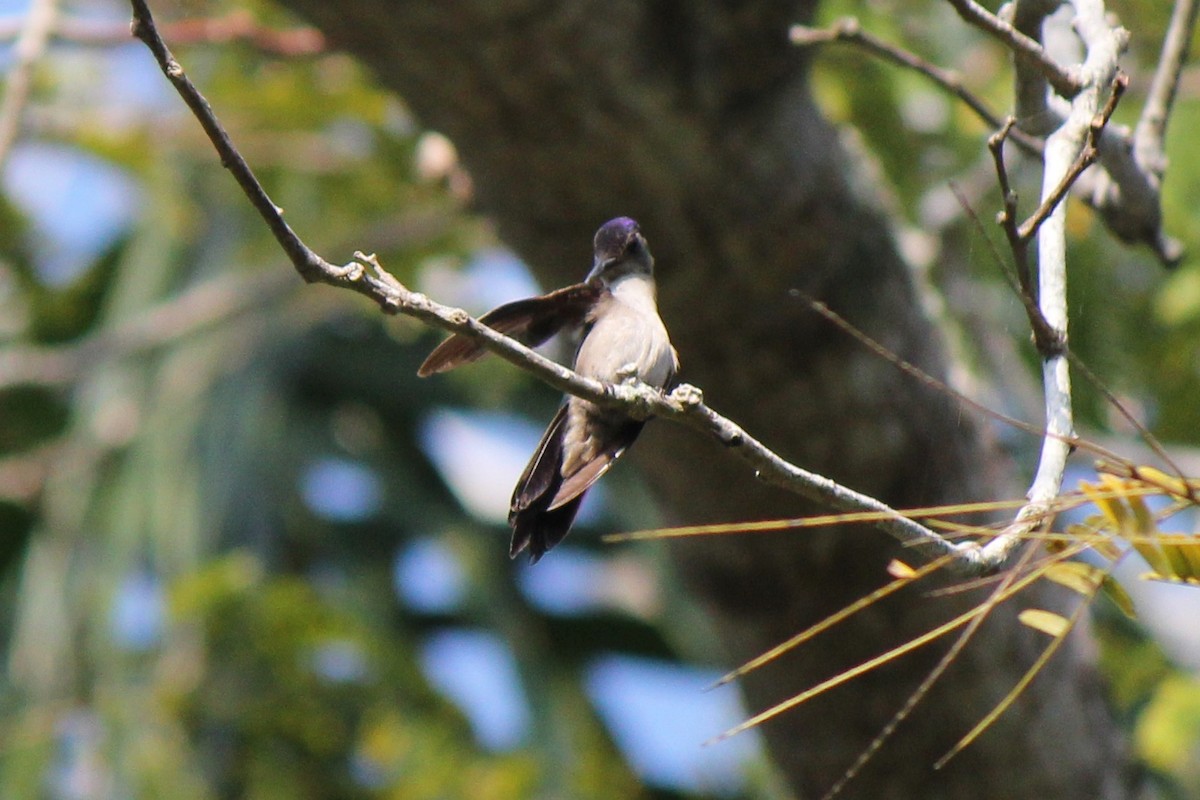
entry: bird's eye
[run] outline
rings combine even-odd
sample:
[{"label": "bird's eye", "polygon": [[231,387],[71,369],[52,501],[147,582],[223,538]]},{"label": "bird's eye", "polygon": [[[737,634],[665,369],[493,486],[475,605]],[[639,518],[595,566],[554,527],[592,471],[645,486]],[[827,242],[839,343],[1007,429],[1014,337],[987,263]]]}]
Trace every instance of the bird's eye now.
[{"label": "bird's eye", "polygon": [[642,242],[641,238],[636,236],[630,240],[626,246],[626,252],[631,253],[636,253],[642,246]]}]

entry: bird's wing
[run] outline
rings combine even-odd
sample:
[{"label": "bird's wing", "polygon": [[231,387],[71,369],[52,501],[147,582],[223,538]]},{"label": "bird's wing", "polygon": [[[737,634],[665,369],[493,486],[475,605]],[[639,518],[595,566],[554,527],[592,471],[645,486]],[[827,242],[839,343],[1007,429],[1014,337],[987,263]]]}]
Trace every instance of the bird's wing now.
[{"label": "bird's wing", "polygon": [[[480,321],[497,331],[513,338],[530,347],[538,346],[563,329],[582,325],[590,310],[606,290],[597,282],[575,284],[544,295],[520,300],[502,305],[482,316]],[[418,375],[424,377],[449,370],[477,360],[487,352],[479,342],[461,334],[455,334],[436,347],[418,369]]]},{"label": "bird's wing", "polygon": [[511,523],[515,515],[535,505],[541,500],[555,492],[561,479],[560,468],[562,461],[562,436],[564,424],[567,417],[567,404],[564,403],[549,424],[535,451],[515,487],[510,504],[509,522]]}]

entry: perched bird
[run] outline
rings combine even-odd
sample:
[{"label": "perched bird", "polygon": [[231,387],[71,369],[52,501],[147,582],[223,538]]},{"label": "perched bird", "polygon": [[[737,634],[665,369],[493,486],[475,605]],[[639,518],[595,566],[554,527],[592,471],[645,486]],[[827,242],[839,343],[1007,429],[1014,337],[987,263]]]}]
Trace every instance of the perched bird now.
[{"label": "perched bird", "polygon": [[[575,372],[602,382],[617,383],[634,378],[660,389],[668,387],[678,368],[677,356],[657,309],[652,256],[635,220],[621,216],[602,225],[595,235],[593,266],[585,281],[550,293],[505,304],[482,316],[479,321],[529,346],[537,346],[563,329],[582,328],[583,334],[573,363]],[[533,564],[567,535],[586,491],[636,439],[645,422],[568,395],[549,425],[513,493],[508,518],[512,531],[510,558],[527,549]],[[438,346],[417,371],[423,377],[479,359],[486,352],[477,342],[457,334]]]}]

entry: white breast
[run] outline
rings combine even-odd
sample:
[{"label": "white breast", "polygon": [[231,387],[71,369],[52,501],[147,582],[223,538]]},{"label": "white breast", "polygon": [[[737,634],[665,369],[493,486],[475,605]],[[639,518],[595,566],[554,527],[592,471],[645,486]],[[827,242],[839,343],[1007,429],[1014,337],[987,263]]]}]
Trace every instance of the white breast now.
[{"label": "white breast", "polygon": [[589,377],[608,382],[617,382],[634,375],[643,382],[661,388],[669,382],[677,368],[676,355],[657,311],[653,278],[642,275],[628,275],[610,286],[611,295],[597,311],[595,322],[581,345],[576,361],[576,369]]}]

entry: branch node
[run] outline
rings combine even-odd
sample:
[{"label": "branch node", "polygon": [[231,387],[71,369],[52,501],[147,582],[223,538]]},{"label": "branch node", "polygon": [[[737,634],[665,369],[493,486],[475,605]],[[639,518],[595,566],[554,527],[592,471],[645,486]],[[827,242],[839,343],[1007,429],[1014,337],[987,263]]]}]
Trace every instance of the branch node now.
[{"label": "branch node", "polygon": [[359,261],[352,261],[344,265],[339,266],[330,264],[328,268],[328,272],[331,277],[353,283],[361,280],[365,273],[364,264]]},{"label": "branch node", "polygon": [[605,384],[605,393],[622,404],[622,410],[634,418],[641,420],[648,419],[654,415],[655,407],[662,398],[661,393],[656,389],[634,378],[630,378],[617,383]]},{"label": "branch node", "polygon": [[699,407],[703,402],[703,393],[701,389],[691,384],[683,383],[677,386],[670,394],[668,399],[677,404],[686,410]]},{"label": "branch node", "polygon": [[1051,327],[1045,320],[1044,316],[1039,316],[1033,326],[1033,337],[1036,349],[1044,362],[1065,355],[1068,349],[1066,334]]}]

